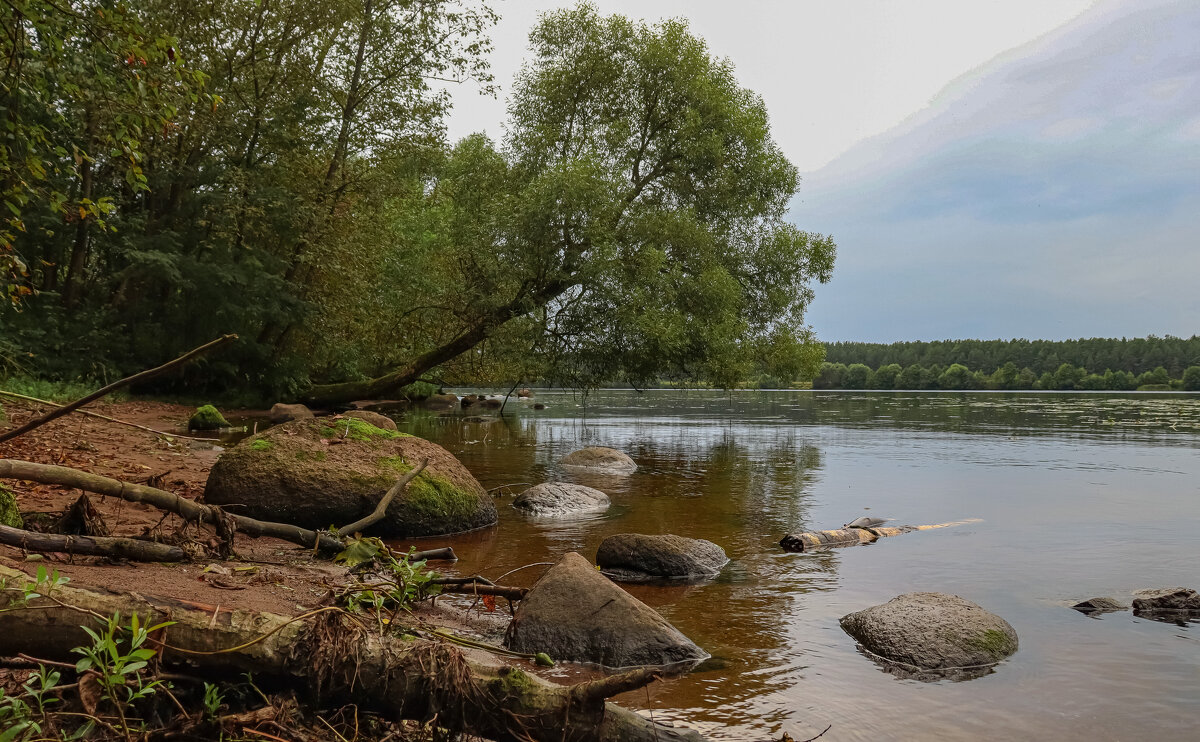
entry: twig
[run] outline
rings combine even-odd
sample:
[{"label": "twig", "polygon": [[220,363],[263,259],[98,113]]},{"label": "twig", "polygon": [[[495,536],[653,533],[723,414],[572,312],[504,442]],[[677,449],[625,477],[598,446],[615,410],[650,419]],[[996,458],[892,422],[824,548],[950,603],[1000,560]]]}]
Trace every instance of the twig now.
[{"label": "twig", "polygon": [[[211,438],[169,433],[138,424],[114,418],[84,409],[78,409],[74,412],[153,433],[165,437],[210,442],[219,442],[220,438]],[[12,392],[0,390],[1,395],[55,407],[63,407],[53,402]]]},{"label": "twig", "polygon": [[422,459],[417,466],[402,477],[381,499],[371,514],[343,527],[338,530],[336,535],[341,538],[357,533],[383,519],[390,504],[405,489],[409,483],[419,475],[428,464],[428,459]]},{"label": "twig", "polygon": [[140,372],[112,383],[76,401],[53,410],[40,418],[35,419],[16,429],[0,434],[0,442],[12,439],[65,415],[116,390],[137,382],[151,378],[184,364],[201,355],[215,348],[237,339],[237,334],[230,334],[210,342],[158,367]]},{"label": "twig", "polygon": [[821,737],[832,728],[832,724],[829,724],[823,731],[816,735],[800,742],[813,742],[817,739]]}]

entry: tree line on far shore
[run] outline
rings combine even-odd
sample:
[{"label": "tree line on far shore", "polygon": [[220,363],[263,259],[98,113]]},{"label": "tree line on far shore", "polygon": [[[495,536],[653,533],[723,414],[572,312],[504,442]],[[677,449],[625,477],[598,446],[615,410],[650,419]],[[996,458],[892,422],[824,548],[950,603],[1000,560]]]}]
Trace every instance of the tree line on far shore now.
[{"label": "tree line on far shore", "polygon": [[1019,367],[1010,360],[989,374],[982,370],[973,370],[961,363],[922,365],[914,363],[905,367],[897,363],[884,364],[874,369],[862,363],[825,362],[813,382],[813,389],[869,389],[1016,390],[1170,391],[1200,391],[1200,365],[1190,365],[1174,378],[1163,365],[1135,375],[1132,371],[1106,369],[1103,373],[1089,372],[1086,368],[1063,362],[1056,369],[1039,374],[1029,367]]},{"label": "tree line on far shore", "polygon": [[940,365],[945,369],[956,363],[991,375],[1011,362],[1018,370],[1029,369],[1038,381],[1047,373],[1056,374],[1064,364],[1087,369],[1108,369],[1128,372],[1137,377],[1162,367],[1170,379],[1181,379],[1187,368],[1200,364],[1200,336],[1181,338],[1167,335],[1163,337],[1127,338],[1083,338],[1063,341],[1018,339],[1004,340],[956,340],[899,342],[890,344],[854,342],[826,343],[826,362],[834,364],[863,364],[873,369],[896,364],[906,369],[913,365],[929,368]]}]

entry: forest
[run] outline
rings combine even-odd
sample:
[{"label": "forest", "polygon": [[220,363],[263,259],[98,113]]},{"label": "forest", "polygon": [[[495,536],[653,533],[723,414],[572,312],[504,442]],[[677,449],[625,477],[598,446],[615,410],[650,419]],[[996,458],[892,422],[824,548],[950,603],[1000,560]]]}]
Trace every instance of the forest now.
[{"label": "forest", "polygon": [[813,388],[880,389],[939,389],[1140,390],[1200,390],[1200,338],[1154,337],[1122,339],[1095,338],[1060,341],[1033,340],[951,340],[927,342],[901,342],[890,344],[839,342],[826,344],[826,361],[813,381]]},{"label": "forest", "polygon": [[452,84],[498,96],[488,65],[488,33],[498,15],[483,3],[443,0],[318,0],[306,3],[152,0],[129,5],[14,0],[4,41],[6,109],[0,171],[6,213],[0,231],[0,375],[100,382],[157,364],[225,333],[239,335],[236,345],[146,390],[330,403],[395,394],[413,382],[496,384],[538,379],[579,386],[677,377],[730,386],[760,366],[787,380],[812,377],[822,353],[803,317],[814,283],[829,280],[836,250],[832,238],[799,230],[784,219],[799,176],[771,138],[765,105],[678,20],[651,28],[583,6],[548,13],[530,35],[528,63],[506,95],[509,115],[501,142],[479,134],[451,143],[444,134]]}]

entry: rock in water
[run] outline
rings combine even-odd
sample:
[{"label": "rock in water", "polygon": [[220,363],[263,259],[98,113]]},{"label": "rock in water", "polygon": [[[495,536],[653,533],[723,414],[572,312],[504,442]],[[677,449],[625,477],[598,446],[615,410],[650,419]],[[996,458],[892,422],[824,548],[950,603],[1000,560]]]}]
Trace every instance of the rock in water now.
[{"label": "rock in water", "polygon": [[349,417],[363,420],[376,427],[386,431],[395,431],[398,429],[395,421],[387,416],[376,412],[365,410],[353,410],[343,413],[343,417]]},{"label": "rock in water", "polygon": [[1126,610],[1127,606],[1120,603],[1114,599],[1107,597],[1094,597],[1078,603],[1071,607],[1075,610],[1089,615],[1106,613]]},{"label": "rock in water", "polygon": [[384,519],[367,530],[368,534],[400,538],[458,533],[496,523],[497,515],[493,500],[456,458],[440,446],[420,438],[381,429],[355,418],[298,420],[279,425],[246,439],[222,454],[209,475],[204,500],[259,519],[289,523],[315,529],[343,526],[371,513],[383,494],[421,459],[429,460],[426,469],[392,503]]},{"label": "rock in water", "polygon": [[511,650],[532,653],[545,652],[554,659],[598,664],[610,668],[694,664],[710,656],[692,642],[655,611],[634,598],[602,575],[582,556],[573,552],[565,555],[536,582],[522,601],[507,631],[505,642]]},{"label": "rock in water", "polygon": [[614,449],[605,447],[589,447],[573,452],[562,459],[561,463],[567,467],[592,470],[620,474],[626,474],[634,472],[637,468],[636,463],[627,455]]},{"label": "rock in water", "polygon": [[211,431],[229,427],[231,426],[214,405],[205,405],[198,408],[189,419],[187,428],[190,430]]},{"label": "rock in water", "polygon": [[840,621],[842,628],[870,652],[887,660],[922,670],[946,671],[990,666],[1013,654],[1018,648],[1017,633],[1007,621],[960,597],[933,592],[920,592],[901,595],[884,604],[846,615]]},{"label": "rock in water", "polygon": [[312,411],[306,406],[302,404],[293,404],[275,403],[268,413],[268,418],[272,424],[281,424],[295,420],[306,419],[310,419],[314,417]]},{"label": "rock in water", "polygon": [[643,581],[657,578],[690,579],[709,577],[717,574],[730,561],[721,547],[709,541],[670,535],[617,534],[605,538],[600,545],[596,557],[597,564],[613,579],[620,581]]},{"label": "rock in water", "polygon": [[581,485],[557,482],[549,482],[533,486],[522,492],[513,502],[514,507],[530,515],[542,517],[563,516],[585,513],[602,512],[608,509],[611,503],[610,498],[602,491]]},{"label": "rock in water", "polygon": [[1136,592],[1132,607],[1134,612],[1139,614],[1168,613],[1200,613],[1200,596],[1195,590],[1179,587],[1143,590]]},{"label": "rock in water", "polygon": [[424,400],[423,405],[426,409],[435,410],[450,410],[459,407],[459,400],[457,396],[453,394],[434,394]]}]

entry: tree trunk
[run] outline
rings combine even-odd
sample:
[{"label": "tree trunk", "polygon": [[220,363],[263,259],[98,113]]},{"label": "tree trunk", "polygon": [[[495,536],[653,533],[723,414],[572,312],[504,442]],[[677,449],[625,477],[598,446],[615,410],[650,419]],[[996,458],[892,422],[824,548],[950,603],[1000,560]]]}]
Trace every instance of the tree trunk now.
[{"label": "tree trunk", "polygon": [[[430,720],[436,715],[438,726],[501,741],[562,742],[566,740],[597,740],[601,742],[703,742],[703,737],[693,730],[668,727],[606,702],[605,698],[646,685],[656,677],[651,670],[638,670],[568,687],[557,686],[512,666],[499,666],[446,644],[424,640],[408,641],[367,632],[357,621],[335,608],[309,613],[303,621],[272,614],[228,610],[182,601],[65,586],[54,589],[48,598],[34,599],[29,610],[17,609],[0,612],[0,655],[26,654],[41,658],[75,661],[71,648],[91,642],[80,625],[94,623],[95,615],[138,614],[146,623],[175,622],[157,636],[163,664],[232,676],[248,670],[332,701],[348,703],[395,718]],[[17,586],[31,581],[27,574],[0,566],[0,577]]]},{"label": "tree trunk", "polygon": [[44,534],[24,530],[0,524],[0,543],[35,552],[52,552],[76,555],[101,556],[138,561],[161,562],[177,562],[189,560],[187,555],[180,547],[129,538],[76,535]]}]

